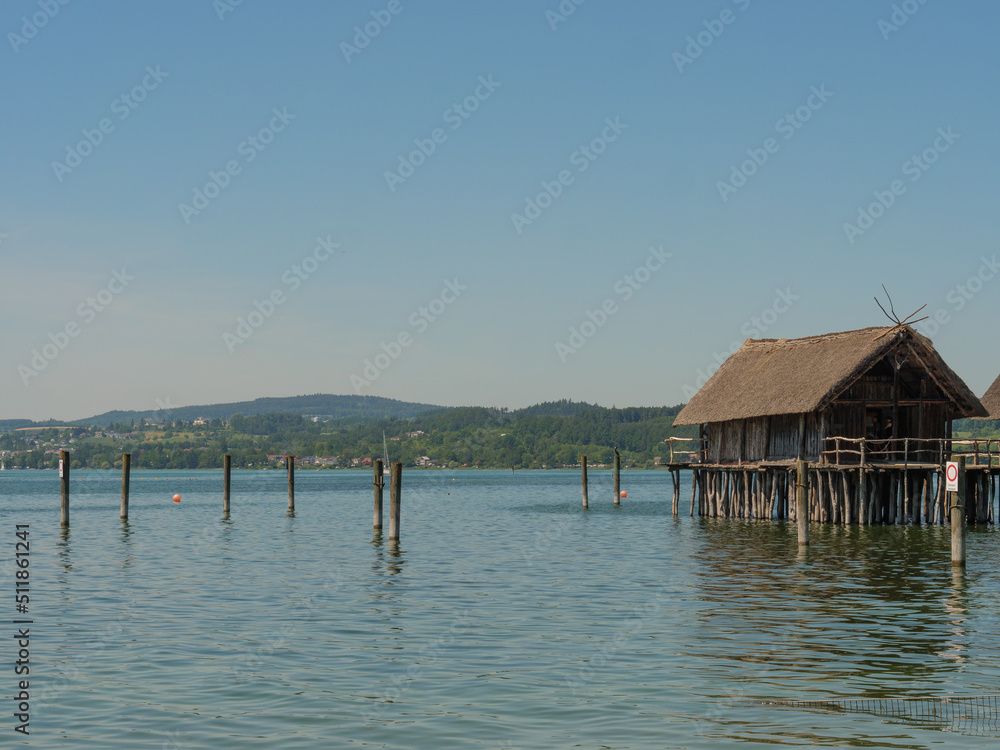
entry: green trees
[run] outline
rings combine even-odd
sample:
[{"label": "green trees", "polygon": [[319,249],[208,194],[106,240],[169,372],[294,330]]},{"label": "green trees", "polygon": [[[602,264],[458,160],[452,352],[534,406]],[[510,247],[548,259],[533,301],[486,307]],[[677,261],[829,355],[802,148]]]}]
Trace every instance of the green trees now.
[{"label": "green trees", "polygon": [[[290,454],[335,459],[337,467],[350,468],[353,459],[383,456],[383,433],[388,437],[389,459],[412,467],[424,455],[438,466],[497,468],[553,468],[578,465],[580,454],[586,454],[592,465],[610,463],[616,445],[629,465],[648,465],[665,451],[661,441],[672,435],[694,437],[695,428],[672,428],[673,419],[681,406],[611,409],[570,401],[558,401],[518,410],[472,407],[426,412],[410,419],[351,419],[323,422],[285,412],[249,416],[233,415],[227,428],[216,421],[205,426],[176,421],[161,431],[141,424],[136,434],[130,424],[116,425],[97,438],[94,430],[75,429],[76,441],[72,447],[74,467],[84,468],[120,467],[122,452],[131,452],[134,469],[205,469],[221,467],[223,454],[231,453],[234,467],[261,467],[274,464],[266,456]],[[40,468],[57,463],[58,456],[51,453],[69,435],[49,428],[27,438],[19,433],[0,434],[0,450],[17,452],[5,458],[8,467]]]}]

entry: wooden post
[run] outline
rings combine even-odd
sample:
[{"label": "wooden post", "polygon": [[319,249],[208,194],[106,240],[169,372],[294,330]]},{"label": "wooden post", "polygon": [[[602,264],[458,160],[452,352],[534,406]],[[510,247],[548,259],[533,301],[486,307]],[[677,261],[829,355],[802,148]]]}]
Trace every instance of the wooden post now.
[{"label": "wooden post", "polygon": [[799,546],[807,546],[809,542],[809,518],[807,488],[807,463],[803,460],[797,460],[796,496],[796,511]]},{"label": "wooden post", "polygon": [[228,515],[230,512],[230,495],[231,473],[231,454],[224,454],[223,479],[224,479],[223,496],[223,512]]},{"label": "wooden post", "polygon": [[614,505],[620,505],[620,473],[621,461],[620,454],[616,446],[614,452],[613,476],[614,494]]},{"label": "wooden post", "polygon": [[804,449],[805,451],[806,425],[806,414],[802,412],[799,416],[799,431],[798,450],[797,459],[799,460],[803,459]]},{"label": "wooden post", "polygon": [[581,456],[582,478],[582,507],[585,509],[589,508],[588,491],[587,462],[587,456]]},{"label": "wooden post", "polygon": [[377,459],[373,462],[374,488],[373,529],[373,530],[380,531],[383,525],[383,506],[384,468],[382,459]]},{"label": "wooden post", "polygon": [[61,527],[69,527],[69,508],[70,486],[70,453],[64,450],[60,452],[60,474],[61,496]]},{"label": "wooden post", "polygon": [[120,518],[127,521],[129,513],[130,466],[131,464],[131,453],[124,453],[123,457],[121,495]]},{"label": "wooden post", "polygon": [[966,562],[965,535],[966,489],[965,456],[952,456],[952,460],[958,461],[958,492],[950,493],[951,545],[951,560],[953,566],[965,566]]},{"label": "wooden post", "polygon": [[389,530],[389,540],[398,540],[400,532],[401,479],[402,470],[402,466],[401,462],[396,462],[391,464],[390,489],[390,507]]},{"label": "wooden post", "polygon": [[294,461],[295,457],[291,455],[286,455],[285,459],[288,483],[288,511],[294,511]]}]

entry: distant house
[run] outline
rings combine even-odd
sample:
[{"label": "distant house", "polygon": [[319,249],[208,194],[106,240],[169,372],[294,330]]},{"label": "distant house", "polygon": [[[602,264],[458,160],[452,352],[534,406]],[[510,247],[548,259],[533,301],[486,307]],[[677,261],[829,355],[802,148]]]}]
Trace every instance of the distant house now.
[{"label": "distant house", "polygon": [[417,458],[415,463],[417,467],[429,466],[433,466],[435,462],[427,456],[422,456]]},{"label": "distant house", "polygon": [[416,430],[418,431],[413,431],[405,433],[404,432],[404,436],[410,438],[417,437],[424,434],[424,431],[420,430]]},{"label": "distant house", "polygon": [[368,467],[372,465],[372,460],[370,457],[366,457],[362,459],[361,464],[363,466]]},{"label": "distant house", "polygon": [[200,417],[195,419],[192,423],[193,426],[203,426],[209,424],[209,420],[202,417]]}]

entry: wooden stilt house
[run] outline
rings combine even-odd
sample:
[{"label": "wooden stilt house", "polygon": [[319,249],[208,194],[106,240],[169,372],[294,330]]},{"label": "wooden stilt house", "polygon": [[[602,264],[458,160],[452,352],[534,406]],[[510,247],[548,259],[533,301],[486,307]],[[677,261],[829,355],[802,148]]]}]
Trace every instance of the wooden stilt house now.
[{"label": "wooden stilt house", "polygon": [[747,340],[739,350],[729,357],[676,417],[674,425],[700,425],[703,440],[697,462],[692,464],[702,514],[748,517],[788,517],[791,482],[786,475],[798,458],[807,461],[816,481],[811,482],[815,519],[848,522],[919,522],[916,517],[942,517],[941,492],[930,487],[951,447],[951,423],[955,418],[987,416],[983,405],[933,348],[931,341],[904,324],[794,339]]}]

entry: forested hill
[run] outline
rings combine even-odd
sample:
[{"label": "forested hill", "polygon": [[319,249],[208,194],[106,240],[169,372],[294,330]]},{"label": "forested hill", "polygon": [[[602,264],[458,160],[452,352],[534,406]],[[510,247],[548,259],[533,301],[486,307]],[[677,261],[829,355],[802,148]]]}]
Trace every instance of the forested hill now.
[{"label": "forested hill", "polygon": [[318,417],[325,420],[352,419],[408,418],[432,410],[441,410],[447,408],[433,405],[407,402],[381,397],[348,395],[314,394],[298,396],[261,398],[251,401],[191,406],[173,406],[166,402],[160,409],[141,411],[112,411],[74,422],[80,425],[103,427],[114,424],[127,424],[144,420],[155,423],[180,420],[191,421],[199,418],[212,419],[230,419],[234,414],[257,415],[275,412],[285,412],[310,417]]},{"label": "forested hill", "polygon": [[223,453],[231,453],[235,467],[277,466],[268,456],[293,454],[314,467],[351,468],[366,458],[383,457],[383,434],[390,459],[408,466],[423,465],[490,468],[555,468],[575,466],[584,453],[593,465],[610,463],[615,445],[620,449],[627,466],[651,466],[668,451],[662,441],[672,435],[694,437],[697,428],[672,428],[673,419],[681,407],[608,408],[561,400],[514,411],[500,408],[466,407],[424,412],[408,419],[394,418],[368,420],[324,421],[286,412],[232,416],[228,423],[218,420],[200,426],[178,419],[168,425],[118,424],[106,429],[75,427],[71,434],[51,428],[31,436],[15,437],[12,433],[0,438],[0,447],[15,452],[7,457],[8,466],[42,468],[56,459],[52,451],[71,436],[74,467],[113,468],[128,451],[136,468],[220,468]]}]

